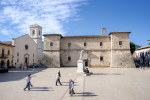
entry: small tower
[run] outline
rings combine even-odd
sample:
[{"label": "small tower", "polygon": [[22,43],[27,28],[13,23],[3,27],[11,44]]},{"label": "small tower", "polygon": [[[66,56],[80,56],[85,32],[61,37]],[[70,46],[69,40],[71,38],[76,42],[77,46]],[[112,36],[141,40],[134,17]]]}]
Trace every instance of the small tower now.
[{"label": "small tower", "polygon": [[[101,35],[107,35],[106,28],[101,28]],[[105,34],[103,34],[103,29],[105,32]]]},{"label": "small tower", "polygon": [[42,27],[35,23],[34,25],[30,25],[29,29],[30,33],[30,37],[37,43],[37,58],[39,63],[42,59]]}]

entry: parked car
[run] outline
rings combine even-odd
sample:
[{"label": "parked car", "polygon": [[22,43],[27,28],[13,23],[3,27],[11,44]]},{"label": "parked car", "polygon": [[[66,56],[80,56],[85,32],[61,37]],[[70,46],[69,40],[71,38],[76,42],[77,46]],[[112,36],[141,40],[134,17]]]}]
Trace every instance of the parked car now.
[{"label": "parked car", "polygon": [[135,63],[136,68],[139,68],[139,64],[137,63]]},{"label": "parked car", "polygon": [[33,68],[33,64],[32,64],[28,66],[30,67],[28,68]]},{"label": "parked car", "polygon": [[39,64],[36,64],[35,67],[39,67]]},{"label": "parked car", "polygon": [[9,72],[7,71],[9,70],[4,67],[0,67],[0,73]]}]

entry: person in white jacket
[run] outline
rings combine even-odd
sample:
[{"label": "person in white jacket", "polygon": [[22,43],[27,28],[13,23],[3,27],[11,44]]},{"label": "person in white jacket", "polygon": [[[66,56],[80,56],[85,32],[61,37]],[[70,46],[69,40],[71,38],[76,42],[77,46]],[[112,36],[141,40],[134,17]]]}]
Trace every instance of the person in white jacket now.
[{"label": "person in white jacket", "polygon": [[58,74],[56,76],[56,87],[57,85],[57,81],[58,83],[59,81],[60,85],[63,85],[61,84],[60,80],[59,71]]}]

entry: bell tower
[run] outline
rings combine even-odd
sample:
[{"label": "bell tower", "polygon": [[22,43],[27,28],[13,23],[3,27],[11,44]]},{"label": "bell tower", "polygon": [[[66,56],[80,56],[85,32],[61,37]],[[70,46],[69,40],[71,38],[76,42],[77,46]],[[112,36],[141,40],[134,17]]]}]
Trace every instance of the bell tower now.
[{"label": "bell tower", "polygon": [[30,25],[29,29],[30,35],[30,36],[37,44],[37,58],[39,63],[42,59],[42,27],[35,23],[34,25]]}]

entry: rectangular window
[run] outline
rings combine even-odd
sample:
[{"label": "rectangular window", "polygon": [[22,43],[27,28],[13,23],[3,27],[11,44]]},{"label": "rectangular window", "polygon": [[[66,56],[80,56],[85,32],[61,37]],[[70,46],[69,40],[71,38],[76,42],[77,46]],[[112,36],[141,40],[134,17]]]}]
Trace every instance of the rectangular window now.
[{"label": "rectangular window", "polygon": [[68,57],[68,61],[71,61],[71,57]]},{"label": "rectangular window", "polygon": [[119,41],[119,45],[122,45],[122,41]]},{"label": "rectangular window", "polygon": [[34,58],[33,61],[34,63]]},{"label": "rectangular window", "polygon": [[17,52],[17,56],[19,56],[19,52]]},{"label": "rectangular window", "polygon": [[86,42],[85,44],[84,42],[84,46],[87,46]]},{"label": "rectangular window", "polygon": [[8,55],[10,55],[10,50],[8,50]]},{"label": "rectangular window", "polygon": [[19,63],[19,58],[17,58],[17,63]]},{"label": "rectangular window", "polygon": [[100,59],[100,61],[103,61],[103,56],[101,56]]},{"label": "rectangular window", "polygon": [[100,46],[103,46],[103,42],[100,42]]},{"label": "rectangular window", "polygon": [[34,53],[33,56],[34,58]]},{"label": "rectangular window", "polygon": [[53,42],[50,42],[50,46],[53,46]]},{"label": "rectangular window", "polygon": [[71,47],[71,43],[68,43],[68,47]]}]

